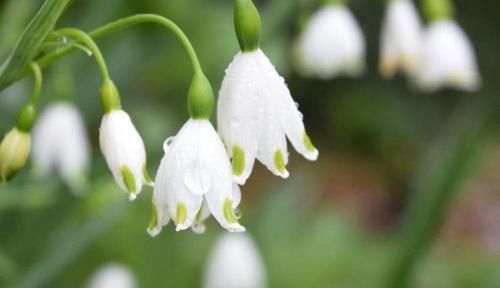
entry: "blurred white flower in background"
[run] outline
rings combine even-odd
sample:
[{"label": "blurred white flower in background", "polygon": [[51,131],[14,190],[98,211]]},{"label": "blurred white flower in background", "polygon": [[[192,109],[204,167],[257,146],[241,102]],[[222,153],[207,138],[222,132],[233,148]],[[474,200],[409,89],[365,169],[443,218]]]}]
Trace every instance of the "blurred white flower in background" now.
[{"label": "blurred white flower in background", "polygon": [[236,55],[228,68],[219,93],[217,116],[219,131],[232,159],[232,163],[234,180],[239,184],[243,185],[251,173],[256,158],[276,175],[286,178],[290,175],[286,169],[288,159],[287,136],[295,149],[306,158],[310,160],[316,160],[318,156],[318,151],[312,144],[305,130],[301,114],[298,109],[283,78],[277,72],[273,65],[261,50],[257,50],[249,52],[241,52]]},{"label": "blurred white flower in background", "polygon": [[128,114],[120,108],[109,112],[104,115],[101,124],[99,137],[101,150],[114,177],[121,190],[129,194],[129,199],[134,200],[141,191],[143,184],[152,184],[146,170],[146,154],[144,144],[142,139],[132,122]]},{"label": "blurred white flower in background", "polygon": [[365,42],[363,34],[359,25],[349,9],[342,4],[331,4],[322,8],[313,15],[299,39],[295,50],[298,72],[305,76],[318,77],[324,79],[331,79],[341,75],[356,77],[360,76],[365,71]]},{"label": "blurred white flower in background", "polygon": [[411,0],[392,0],[388,2],[382,26],[380,44],[380,50],[379,71],[382,76],[386,78],[393,77],[396,72],[400,69],[410,76],[414,76],[421,61],[421,55],[423,35],[423,31],[421,21],[416,8]]},{"label": "blurred white flower in background", "polygon": [[120,264],[112,263],[100,267],[91,277],[87,287],[90,288],[134,288],[138,287],[135,277],[131,271],[126,267]]},{"label": "blurred white flower in background", "polygon": [[267,283],[265,266],[257,247],[251,237],[247,233],[233,234],[226,233],[218,239],[210,254],[206,265],[203,283],[203,288],[263,288],[267,287]]},{"label": "blurred white flower in background", "polygon": [[45,178],[49,176],[55,169],[65,183],[76,193],[81,193],[86,183],[90,160],[90,147],[87,132],[82,117],[77,108],[71,102],[61,102],[49,105],[40,116],[35,125],[33,131],[32,158],[36,177]]},{"label": "blurred white flower in background", "polygon": [[240,190],[237,185],[233,185],[231,166],[226,150],[216,131],[208,120],[198,120],[190,119],[181,129],[175,138],[170,138],[166,140],[164,145],[165,155],[162,160],[156,176],[153,199],[153,214],[148,230],[151,236],[156,236],[171,218],[175,221],[177,231],[184,230],[192,227],[194,231],[202,233],[204,229],[203,222],[211,213],[221,225],[230,232],[241,232],[245,230],[238,222],[238,217],[235,213],[241,198]]},{"label": "blurred white flower in background", "polygon": [[450,19],[443,19],[431,23],[425,32],[423,53],[423,61],[416,83],[421,89],[431,92],[446,87],[450,87],[471,92],[477,91],[481,84],[481,77],[478,70],[476,56],[473,48],[469,40],[463,31],[456,22]]}]

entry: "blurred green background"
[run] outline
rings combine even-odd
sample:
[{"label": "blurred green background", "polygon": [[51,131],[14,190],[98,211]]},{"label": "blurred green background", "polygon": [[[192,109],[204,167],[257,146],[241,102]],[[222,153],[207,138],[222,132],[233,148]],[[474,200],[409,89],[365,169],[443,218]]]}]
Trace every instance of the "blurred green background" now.
[{"label": "blurred green background", "polygon": [[[347,288],[382,287],[395,271],[405,238],[399,232],[412,234],[412,227],[404,220],[409,210],[425,212],[427,208],[415,208],[418,199],[436,174],[430,168],[455,151],[449,139],[479,137],[476,145],[479,155],[470,169],[456,177],[449,208],[443,207],[443,223],[435,216],[436,233],[429,232],[430,245],[415,249],[419,255],[410,278],[410,287],[433,288],[500,288],[500,114],[499,81],[498,38],[500,2],[495,0],[457,1],[457,20],[469,36],[476,50],[484,84],[479,93],[469,94],[448,89],[431,95],[419,93],[402,77],[391,81],[383,81],[376,72],[379,32],[385,1],[351,0],[350,6],[363,29],[368,45],[368,72],[360,79],[338,79],[328,82],[302,78],[295,73],[291,61],[291,47],[305,18],[318,7],[316,1],[300,0],[257,1],[263,20],[262,48],[287,80],[293,96],[299,104],[312,139],[320,151],[319,161],[310,163],[291,151],[290,167],[291,177],[285,181],[273,176],[258,163],[247,185],[243,187],[242,222],[255,238],[265,261],[271,287],[336,287]],[[110,262],[122,262],[135,273],[141,287],[199,287],[209,249],[223,229],[211,219],[206,234],[176,233],[171,224],[155,239],[145,233],[150,214],[151,189],[146,188],[136,202],[130,203],[115,184],[98,149],[98,130],[101,114],[98,92],[101,80],[94,61],[77,50],[44,71],[43,106],[57,98],[72,97],[84,115],[93,146],[91,184],[85,197],[76,197],[55,177],[40,182],[33,180],[28,166],[10,184],[0,187],[0,287],[85,287],[90,276],[100,265]],[[124,107],[131,115],[146,144],[150,172],[154,175],[163,153],[162,144],[167,137],[174,135],[188,116],[186,96],[192,73],[188,57],[172,34],[152,24],[144,24],[98,40],[113,78],[122,93]],[[174,20],[191,39],[206,73],[217,91],[226,69],[238,49],[233,29],[232,1],[214,0],[159,1],[155,0],[76,0],[59,21],[58,27],[69,26],[89,31],[115,19],[137,13],[157,13]],[[0,58],[4,59],[42,2],[33,0],[0,1]],[[3,134],[14,125],[17,112],[31,94],[31,79],[18,82],[0,93],[0,130]],[[480,125],[480,133],[461,133]]]}]

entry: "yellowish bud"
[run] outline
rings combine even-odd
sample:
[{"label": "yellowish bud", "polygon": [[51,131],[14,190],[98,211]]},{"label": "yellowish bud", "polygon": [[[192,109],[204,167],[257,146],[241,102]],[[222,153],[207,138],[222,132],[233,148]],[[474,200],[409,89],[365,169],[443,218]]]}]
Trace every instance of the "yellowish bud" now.
[{"label": "yellowish bud", "polygon": [[22,131],[17,128],[13,128],[6,134],[0,145],[0,183],[5,183],[15,175],[25,164],[28,158],[30,150],[31,142],[31,134]]}]

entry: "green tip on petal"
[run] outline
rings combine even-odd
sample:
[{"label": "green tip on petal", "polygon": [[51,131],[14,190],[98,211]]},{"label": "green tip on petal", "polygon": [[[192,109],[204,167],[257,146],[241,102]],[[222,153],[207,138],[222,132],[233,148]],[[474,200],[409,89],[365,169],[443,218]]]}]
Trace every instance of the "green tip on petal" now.
[{"label": "green tip on petal", "polygon": [[303,134],[303,143],[305,147],[308,152],[312,152],[316,151],[316,149],[312,143],[308,135],[307,135],[305,131]]},{"label": "green tip on petal", "polygon": [[148,231],[152,231],[158,226],[157,209],[155,203],[152,204],[151,217],[148,226]]},{"label": "green tip on petal", "polygon": [[225,219],[230,223],[238,223],[238,219],[236,215],[234,213],[231,200],[227,199],[224,201],[223,208],[223,214]]},{"label": "green tip on petal", "polygon": [[120,171],[123,181],[128,191],[131,195],[135,195],[136,191],[137,193],[137,188],[134,176],[130,169],[126,166],[122,166],[121,170]]},{"label": "green tip on petal", "polygon": [[187,209],[185,204],[181,202],[180,201],[177,205],[176,212],[176,217],[175,221],[176,225],[180,225],[184,223],[186,221],[187,215]]},{"label": "green tip on petal", "polygon": [[285,165],[283,152],[279,149],[277,149],[274,155],[274,164],[277,170],[282,174],[286,174],[286,169]]},{"label": "green tip on petal", "polygon": [[244,170],[245,164],[245,153],[243,149],[238,145],[234,145],[232,148],[232,165],[233,175],[237,176],[241,176]]},{"label": "green tip on petal", "polygon": [[153,185],[153,181],[149,174],[147,170],[147,166],[146,163],[144,163],[142,171],[143,176],[144,180],[144,182],[148,185]]}]

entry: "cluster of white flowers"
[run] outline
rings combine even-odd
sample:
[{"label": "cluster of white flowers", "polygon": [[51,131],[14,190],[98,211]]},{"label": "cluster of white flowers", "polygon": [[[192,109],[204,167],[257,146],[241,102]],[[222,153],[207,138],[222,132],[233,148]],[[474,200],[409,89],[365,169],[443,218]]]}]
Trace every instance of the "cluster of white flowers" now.
[{"label": "cluster of white flowers", "polygon": [[[303,124],[302,116],[297,107],[284,80],[258,46],[260,19],[251,0],[238,0],[235,5],[240,13],[235,23],[241,49],[228,68],[219,93],[218,110],[218,133],[209,121],[213,97],[209,82],[199,71],[195,72],[188,99],[191,117],[174,137],[168,138],[164,144],[164,155],[155,178],[153,201],[153,215],[147,230],[151,236],[156,236],[172,218],[177,231],[191,228],[198,233],[204,232],[204,220],[211,215],[228,231],[241,232],[246,230],[239,222],[238,207],[241,197],[239,185],[243,185],[250,175],[256,158],[264,164],[271,172],[284,178],[289,176],[286,166],[288,162],[287,137],[298,152],[310,160],[316,160],[319,152],[312,144]],[[109,81],[100,92],[104,103],[109,104],[101,125],[100,134],[101,149],[118,185],[134,199],[148,179],[145,167],[146,155],[143,142],[128,116],[121,108],[116,87]],[[239,25],[247,20],[250,25]]]},{"label": "cluster of white flowers", "polygon": [[[473,48],[464,32],[451,17],[440,17],[432,20],[427,28],[423,27],[420,18],[412,0],[390,0],[383,20],[380,39],[380,53],[379,70],[382,76],[388,78],[394,76],[398,70],[404,72],[418,88],[425,91],[432,92],[445,87],[450,87],[467,91],[476,91],[480,86],[481,80]],[[365,45],[361,30],[354,17],[345,5],[341,3],[335,3],[327,5],[314,14],[308,23],[298,41],[296,53],[299,72],[307,76],[314,76],[325,79],[331,79],[340,75],[357,76],[363,71],[365,54]]]},{"label": "cluster of white flowers", "polygon": [[[204,220],[211,215],[228,231],[241,232],[246,230],[239,223],[238,206],[241,199],[240,185],[244,185],[251,174],[256,159],[266,166],[272,173],[283,178],[290,177],[286,167],[288,163],[288,139],[297,152],[312,162],[318,158],[318,151],[312,144],[305,129],[302,116],[285,82],[259,46],[260,28],[260,15],[251,0],[235,0],[235,27],[241,50],[228,67],[220,89],[217,110],[218,133],[209,120],[214,102],[212,87],[197,64],[188,97],[190,118],[175,137],[168,138],[164,144],[164,155],[155,178],[156,186],[147,174],[145,146],[142,139],[127,113],[122,109],[118,90],[106,73],[101,91],[101,99],[104,110],[99,139],[102,152],[118,186],[134,201],[145,185],[154,185],[153,215],[147,230],[154,237],[172,218],[178,231],[191,228],[196,232],[204,232]],[[447,86],[473,91],[480,86],[480,78],[473,50],[464,33],[451,18],[451,12],[439,6],[438,12],[426,31],[422,26],[417,10],[411,0],[391,0],[388,4],[382,27],[380,50],[380,73],[389,78],[401,69],[423,89],[431,91]],[[361,30],[354,17],[342,1],[333,1],[313,15],[296,46],[300,69],[304,74],[327,79],[340,75],[359,76],[365,68],[365,41]],[[89,164],[89,144],[81,116],[71,103],[59,103],[51,106],[43,113],[34,130],[33,158],[36,173],[44,177],[55,168],[66,183],[76,191],[81,190]],[[22,113],[17,126],[0,145],[0,183],[9,179],[26,161],[31,142],[29,131],[34,121],[35,109],[30,103]]]},{"label": "cluster of white flowers", "polygon": [[154,236],[161,231],[161,227],[173,219],[179,231],[192,227],[196,233],[204,230],[203,221],[211,214],[228,231],[240,232],[245,230],[238,222],[237,208],[241,197],[238,185],[243,185],[251,173],[255,158],[262,162],[271,172],[284,178],[288,177],[286,166],[288,162],[287,136],[296,150],[310,160],[317,160],[318,152],[306,134],[301,115],[284,81],[261,50],[251,51],[240,51],[227,70],[219,95],[218,110],[219,132],[226,145],[227,150],[210,122],[205,119],[190,119],[174,138],[168,138],[164,145],[165,155],[161,162],[155,181],[153,206],[155,213],[148,229],[149,233]]}]

